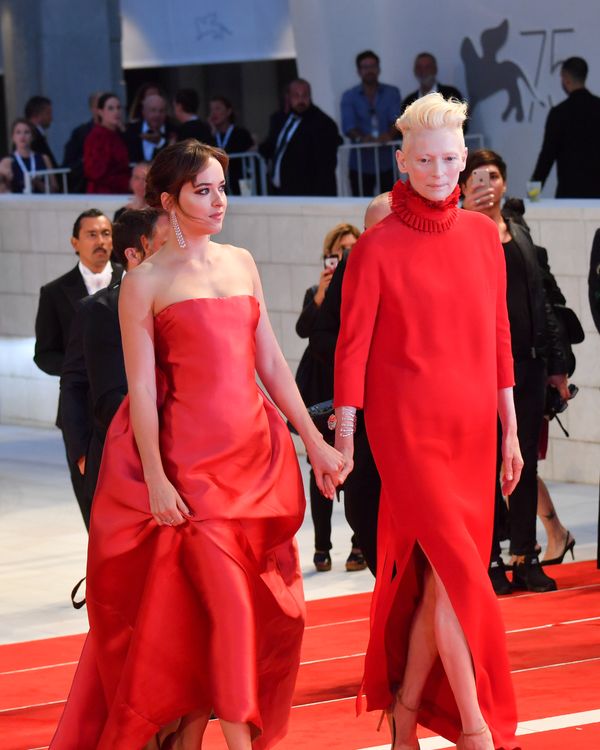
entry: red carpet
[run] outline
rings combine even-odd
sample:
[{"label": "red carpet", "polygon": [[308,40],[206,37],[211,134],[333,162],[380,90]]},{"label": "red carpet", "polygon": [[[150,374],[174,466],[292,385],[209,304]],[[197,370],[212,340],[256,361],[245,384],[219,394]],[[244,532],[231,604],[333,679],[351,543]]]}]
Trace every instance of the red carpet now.
[{"label": "red carpet", "polygon": [[[501,599],[521,722],[594,710],[599,710],[597,722],[526,734],[521,737],[522,750],[592,750],[600,747],[600,573],[591,561],[556,567],[553,571],[559,583],[559,591],[547,594],[517,594]],[[369,593],[310,602],[300,673],[296,690],[289,735],[279,746],[283,750],[352,750],[388,744],[388,732],[375,732],[378,718],[369,713],[355,719],[354,700],[361,675],[363,657],[368,635]],[[0,747],[4,750],[30,750],[47,746],[63,706],[84,636],[70,636],[32,642],[0,646]],[[217,722],[210,723],[203,750],[220,750],[225,747]]]}]

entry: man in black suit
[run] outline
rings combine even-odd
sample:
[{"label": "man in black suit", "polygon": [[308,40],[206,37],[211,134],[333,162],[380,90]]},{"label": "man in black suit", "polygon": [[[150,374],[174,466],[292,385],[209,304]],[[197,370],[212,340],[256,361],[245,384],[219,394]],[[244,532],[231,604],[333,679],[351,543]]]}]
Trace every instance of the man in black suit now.
[{"label": "man in black suit", "polygon": [[269,135],[259,149],[260,153],[270,161],[271,193],[277,195],[333,196],[337,195],[335,172],[337,161],[337,148],[342,142],[337,126],[332,119],[312,103],[310,84],[301,78],[291,82],[288,89],[290,113],[278,112],[272,117]]},{"label": "man in black suit", "polygon": [[419,88],[404,99],[401,106],[401,113],[411,104],[419,98],[433,92],[439,92],[446,99],[453,97],[461,101],[463,97],[460,91],[454,87],[441,84],[437,82],[437,76],[438,70],[437,61],[434,55],[428,52],[422,52],[417,55],[414,62],[414,74],[419,84]]},{"label": "man in black suit", "polygon": [[[119,280],[95,294],[80,301],[71,329],[61,379],[61,422],[68,450],[72,453],[80,452],[83,473],[84,519],[88,528],[92,501],[98,477],[106,432],[116,411],[127,392],[127,384],[122,349],[118,313],[118,303],[120,284]],[[129,209],[113,224],[113,256],[129,271],[155,252],[165,243],[170,225],[166,215],[154,209],[146,208],[138,210]],[[92,423],[91,433],[82,429],[82,425]]]},{"label": "man in black suit", "polygon": [[193,89],[179,89],[175,95],[173,101],[175,117],[179,124],[177,138],[178,141],[193,138],[210,145],[215,145],[215,141],[209,124],[198,117],[199,99],[197,92]]},{"label": "man in black suit", "polygon": [[142,161],[151,162],[156,154],[176,139],[176,127],[167,119],[167,102],[164,97],[158,94],[150,94],[142,101],[142,116],[141,120],[130,123],[126,129],[125,138],[128,148],[130,160],[136,163]]},{"label": "man in black suit", "polygon": [[588,66],[585,60],[579,57],[571,57],[563,62],[560,75],[563,89],[568,96],[566,100],[551,109],[547,117],[543,143],[532,178],[533,181],[545,182],[553,165],[556,161],[558,183],[556,191],[556,198],[600,198],[600,190],[600,98],[591,94],[585,86],[588,70]]},{"label": "man in black suit", "polygon": [[53,168],[57,168],[57,162],[51,150],[46,137],[46,133],[52,122],[53,118],[52,101],[46,97],[37,95],[30,98],[26,103],[24,112],[25,118],[33,125],[33,137],[31,145],[32,151],[47,155],[49,158]]},{"label": "man in black suit", "polygon": [[95,92],[89,96],[88,103],[91,114],[91,119],[74,128],[64,148],[63,167],[71,169],[68,178],[69,192],[74,193],[86,193],[86,181],[83,169],[83,153],[85,140],[93,127],[100,121],[97,105],[98,100],[102,92]]},{"label": "man in black suit", "polygon": [[588,279],[588,287],[590,308],[595,326],[600,334],[600,229],[595,231],[590,258],[590,265]]},{"label": "man in black suit", "polygon": [[[41,287],[35,326],[36,338],[34,360],[38,368],[51,375],[60,375],[63,368],[67,344],[78,301],[121,278],[122,269],[119,265],[112,266],[109,260],[112,248],[112,227],[107,217],[97,209],[89,209],[78,216],[73,228],[71,243],[80,261],[71,271]],[[78,462],[85,453],[80,453],[84,441],[78,446],[71,445],[70,452],[65,440],[69,468],[75,494],[83,513],[83,478]],[[91,431],[91,422],[88,418],[80,427],[80,435]],[[62,431],[60,405],[56,424]]]}]

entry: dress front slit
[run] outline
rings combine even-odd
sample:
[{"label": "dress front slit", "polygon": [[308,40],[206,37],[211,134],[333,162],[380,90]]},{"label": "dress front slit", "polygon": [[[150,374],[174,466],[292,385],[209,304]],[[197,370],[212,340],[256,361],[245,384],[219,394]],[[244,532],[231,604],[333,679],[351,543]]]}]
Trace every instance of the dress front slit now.
[{"label": "dress front slit", "polygon": [[[504,257],[495,225],[485,216],[457,209],[458,192],[439,204],[426,201],[406,183],[397,182],[392,194],[392,213],[362,235],[349,257],[343,284],[341,326],[336,352],[335,405],[363,408],[368,437],[382,482],[378,535],[378,569],[371,610],[371,631],[366,655],[363,688],[369,710],[388,710],[403,680],[411,625],[423,593],[424,569],[429,564],[440,579],[462,629],[471,655],[479,704],[497,749],[515,750],[516,709],[509,668],[502,616],[487,573],[493,524],[498,390],[514,384],[506,301],[506,279]],[[455,742],[461,731],[461,719],[439,655],[425,684],[418,715],[419,723]]]}]

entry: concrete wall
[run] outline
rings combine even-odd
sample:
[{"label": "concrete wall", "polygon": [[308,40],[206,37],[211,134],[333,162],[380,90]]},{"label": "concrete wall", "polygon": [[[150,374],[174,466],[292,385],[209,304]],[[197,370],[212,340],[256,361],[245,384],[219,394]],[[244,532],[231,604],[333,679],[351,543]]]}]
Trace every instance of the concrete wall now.
[{"label": "concrete wall", "polygon": [[[94,205],[110,214],[126,200],[118,197],[31,196],[0,196],[0,423],[51,424],[55,416],[58,380],[41,373],[32,362],[34,322],[40,285],[73,267],[75,260],[69,241],[73,221],[79,212]],[[570,305],[581,318],[587,340],[575,348],[578,364],[573,380],[581,390],[564,415],[564,422],[572,437],[567,440],[553,422],[548,460],[540,466],[543,475],[549,479],[597,483],[600,458],[600,341],[589,311],[587,292],[588,263],[593,234],[600,225],[600,201],[543,201],[530,207],[526,215],[536,240],[548,248],[552,268]],[[294,327],[306,288],[317,281],[321,266],[319,260],[324,234],[337,222],[348,221],[360,226],[366,201],[362,199],[231,198],[226,227],[218,239],[249,248],[259,265],[273,326],[289,364],[295,370],[305,345],[295,334]]]}]

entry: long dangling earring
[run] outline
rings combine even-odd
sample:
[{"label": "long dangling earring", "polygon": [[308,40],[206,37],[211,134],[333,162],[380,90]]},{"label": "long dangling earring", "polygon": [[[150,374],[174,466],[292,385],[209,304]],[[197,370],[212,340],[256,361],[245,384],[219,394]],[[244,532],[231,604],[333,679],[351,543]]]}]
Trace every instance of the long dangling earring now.
[{"label": "long dangling earring", "polygon": [[183,249],[187,247],[186,242],[178,221],[175,210],[170,211],[170,218],[171,224],[175,233],[176,237],[179,247]]}]

